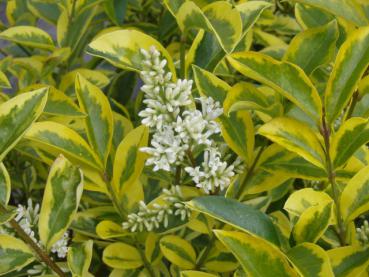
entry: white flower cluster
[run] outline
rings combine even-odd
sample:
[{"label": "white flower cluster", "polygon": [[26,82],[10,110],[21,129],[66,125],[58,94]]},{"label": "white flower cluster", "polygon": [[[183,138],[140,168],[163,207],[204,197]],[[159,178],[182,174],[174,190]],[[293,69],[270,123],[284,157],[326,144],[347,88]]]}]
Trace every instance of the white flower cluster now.
[{"label": "white flower cluster", "polygon": [[38,227],[37,226],[39,218],[39,214],[40,206],[38,203],[34,206],[33,205],[32,199],[28,199],[27,203],[27,207],[20,205],[18,205],[17,210],[17,214],[15,218],[15,219],[22,228],[27,235],[35,242],[40,245],[38,241],[35,236],[35,231],[34,233],[33,229]]},{"label": "white flower cluster", "polygon": [[222,190],[227,187],[230,183],[232,178],[235,174],[235,165],[233,164],[228,166],[226,162],[221,160],[221,154],[217,148],[210,148],[205,150],[204,155],[204,160],[200,166],[194,167],[186,167],[185,170],[191,176],[197,187],[201,188],[207,193],[214,191],[218,188]]},{"label": "white flower cluster", "polygon": [[51,252],[54,253],[56,253],[59,258],[65,258],[68,252],[68,248],[69,234],[68,232],[65,232],[62,237],[62,238],[57,241],[51,248]]},{"label": "white flower cluster", "polygon": [[128,229],[132,232],[139,231],[141,232],[145,230],[147,231],[151,231],[160,227],[161,223],[165,228],[168,227],[169,219],[169,215],[180,216],[182,221],[183,221],[190,216],[190,210],[182,203],[183,199],[182,192],[179,186],[172,186],[171,190],[163,189],[165,204],[160,205],[156,203],[149,208],[143,201],[140,202],[139,211],[128,215],[128,220],[122,224],[123,229]]},{"label": "white flower cluster", "polygon": [[367,220],[364,220],[363,225],[359,228],[356,229],[356,234],[357,238],[360,242],[363,245],[367,245],[369,242],[369,224]]},{"label": "white flower cluster", "polygon": [[224,112],[219,103],[210,98],[202,97],[195,99],[200,102],[201,110],[197,110],[194,100],[191,96],[192,80],[179,80],[175,83],[171,82],[172,74],[166,72],[165,67],[168,62],[160,57],[160,52],[152,46],[149,51],[141,49],[143,57],[143,71],[141,71],[141,77],[144,83],[141,89],[145,94],[144,104],[148,107],[138,114],[143,118],[142,123],[150,127],[153,132],[150,146],[140,149],[150,155],[146,162],[147,165],[153,165],[153,171],[161,170],[170,171],[176,166],[184,163],[190,159],[189,154],[196,147],[201,145],[205,147],[204,161],[200,167],[186,167],[186,171],[192,176],[196,185],[208,193],[216,188],[224,189],[229,185],[231,177],[235,175],[235,165],[228,166],[217,149],[212,136],[220,132],[219,124],[214,120]]},{"label": "white flower cluster", "polygon": [[[39,218],[40,205],[37,203],[35,206],[30,198],[27,202],[27,207],[22,205],[18,205],[17,212],[15,219],[25,232],[30,237],[42,248],[41,242],[39,242],[37,238],[34,230],[38,230],[37,229]],[[55,252],[59,258],[65,258],[68,250],[67,246],[69,238],[69,233],[65,232],[62,238],[59,240],[52,246],[51,250],[54,254]]]}]

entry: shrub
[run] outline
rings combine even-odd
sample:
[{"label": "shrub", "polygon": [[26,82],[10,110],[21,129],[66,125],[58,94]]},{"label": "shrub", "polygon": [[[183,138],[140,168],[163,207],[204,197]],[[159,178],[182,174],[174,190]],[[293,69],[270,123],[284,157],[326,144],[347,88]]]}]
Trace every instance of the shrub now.
[{"label": "shrub", "polygon": [[28,0],[9,0],[1,4],[6,10],[6,23],[1,25],[0,88],[0,219],[0,275],[11,276],[180,276],[184,277],[229,276],[367,276],[369,263],[369,224],[366,219],[369,208],[369,151],[366,144],[369,140],[368,105],[369,81],[369,5],[366,0],[222,1],[165,1],[65,0],[54,1]]}]

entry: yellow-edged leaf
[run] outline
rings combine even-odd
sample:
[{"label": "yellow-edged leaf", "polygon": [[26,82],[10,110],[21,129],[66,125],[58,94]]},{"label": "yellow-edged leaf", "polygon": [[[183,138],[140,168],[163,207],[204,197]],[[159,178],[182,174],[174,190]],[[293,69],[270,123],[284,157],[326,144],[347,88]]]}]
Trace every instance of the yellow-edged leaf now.
[{"label": "yellow-edged leaf", "polygon": [[330,155],[333,161],[334,168],[342,167],[362,145],[369,141],[369,127],[368,120],[363,118],[358,117],[354,117],[349,119],[342,124],[337,132],[333,135],[330,150]]},{"label": "yellow-edged leaf", "polygon": [[233,8],[231,4],[224,1],[220,1],[212,3],[204,7],[203,12],[193,1],[187,1],[182,4],[176,13],[176,17],[178,24],[182,31],[187,31],[191,29],[203,29],[214,34],[224,50],[224,51],[228,53],[232,51],[240,39],[242,31],[242,22],[240,14],[237,9]]},{"label": "yellow-edged leaf", "polygon": [[8,152],[15,146],[32,124],[41,114],[46,104],[48,88],[44,88],[23,94],[17,96],[0,105],[0,124],[1,128],[0,141],[0,160],[1,162]]},{"label": "yellow-edged leaf", "polygon": [[61,155],[56,159],[51,168],[48,176],[41,207],[38,227],[40,239],[43,244],[49,251],[53,244],[61,238],[71,223],[77,211],[83,190],[83,175],[81,170],[72,164],[65,158]]},{"label": "yellow-edged leaf", "polygon": [[328,122],[331,123],[339,116],[344,108],[350,100],[351,97],[357,87],[359,81],[367,68],[369,64],[369,27],[364,27],[352,32],[348,38],[342,45],[338,52],[334,66],[326,87],[325,94],[325,109]]},{"label": "yellow-edged leaf", "polygon": [[11,182],[9,174],[6,168],[2,162],[0,164],[0,205],[5,206],[7,206],[10,199],[11,189]]},{"label": "yellow-edged leaf", "polygon": [[290,214],[295,216],[299,216],[307,209],[312,206],[316,206],[320,203],[328,202],[332,202],[333,200],[327,193],[320,191],[316,191],[311,188],[306,188],[293,192],[285,203],[284,208]]},{"label": "yellow-edged leaf", "polygon": [[50,35],[41,29],[33,26],[15,26],[11,27],[0,33],[0,38],[6,40],[24,45],[43,49],[52,50],[55,48],[53,41]]},{"label": "yellow-edged leaf", "polygon": [[32,262],[35,258],[33,253],[29,247],[21,240],[9,235],[4,234],[0,234],[0,274],[2,275],[9,272],[16,270],[20,270],[21,269]]},{"label": "yellow-edged leaf", "polygon": [[241,157],[250,166],[252,162],[253,158],[253,153],[255,141],[254,134],[254,128],[251,116],[248,111],[238,111],[230,114],[229,117],[223,116],[220,118],[221,126],[221,131],[225,141],[231,149]]},{"label": "yellow-edged leaf", "polygon": [[321,202],[317,205],[307,208],[301,215],[295,225],[293,230],[293,234],[295,239],[297,243],[308,242],[315,243],[324,233],[332,221],[334,213],[333,210],[333,206],[334,206],[332,201],[328,201],[326,202]]},{"label": "yellow-edged leaf", "polygon": [[340,198],[341,210],[343,218],[347,221],[353,220],[361,214],[369,210],[369,166],[367,166],[362,169],[348,182],[343,191]]},{"label": "yellow-edged leaf", "polygon": [[276,247],[261,238],[254,237],[248,234],[239,232],[231,231],[215,230],[214,232],[220,241],[234,254],[241,264],[247,275],[258,277],[292,276],[299,276],[298,272],[291,266],[286,256]]},{"label": "yellow-edged leaf", "polygon": [[365,248],[358,246],[347,246],[345,247],[341,247],[333,249],[327,251],[329,257],[332,265],[335,277],[356,277],[365,272],[369,264],[369,248]]},{"label": "yellow-edged leaf", "polygon": [[109,155],[112,143],[113,131],[114,124],[113,119],[113,114],[108,99],[99,88],[88,81],[80,75],[77,75],[76,82],[76,87],[75,89],[78,100],[81,107],[82,111],[86,113],[85,123],[87,131],[87,134],[90,144],[97,154],[102,164],[105,166]]},{"label": "yellow-edged leaf", "polygon": [[45,121],[34,123],[25,135],[25,139],[32,142],[38,147],[46,151],[55,157],[61,153],[74,163],[78,164],[87,165],[96,169],[101,169],[103,166],[96,155],[84,139],[75,131],[59,123],[48,121]]},{"label": "yellow-edged leaf", "polygon": [[317,134],[306,124],[298,120],[286,117],[280,117],[272,120],[260,127],[259,133],[276,143],[284,147],[288,150],[294,152],[313,164],[324,169],[325,158],[325,154]]},{"label": "yellow-edged leaf", "polygon": [[93,245],[93,241],[91,240],[87,240],[87,241],[80,243],[75,243],[71,245],[68,249],[67,259],[68,265],[69,268],[73,275],[74,276],[87,277],[92,276],[88,271],[92,258]]},{"label": "yellow-edged leaf", "polygon": [[115,238],[122,237],[130,234],[123,230],[122,225],[109,220],[102,220],[96,227],[96,232],[99,237],[105,240]]},{"label": "yellow-edged leaf", "polygon": [[172,59],[166,49],[155,39],[141,32],[134,30],[118,30],[103,35],[94,40],[88,45],[87,50],[89,54],[103,58],[118,67],[130,70],[139,71],[142,69],[142,56],[140,53],[140,48],[147,50],[152,46],[156,47],[157,50],[160,51],[163,56],[168,62],[168,67],[175,79],[175,68]]},{"label": "yellow-edged leaf", "polygon": [[313,6],[323,10],[354,23],[358,26],[363,26],[367,25],[369,20],[366,18],[364,12],[360,8],[359,4],[355,1],[347,0],[326,0],[322,1],[318,0],[293,0],[296,2]]},{"label": "yellow-edged leaf", "polygon": [[299,270],[303,276],[330,277],[334,277],[333,271],[330,262],[328,254],[319,246],[315,244],[309,243],[303,243],[294,247],[287,252],[287,256],[292,262]]},{"label": "yellow-edged leaf", "polygon": [[288,48],[284,56],[284,60],[294,63],[304,70],[307,75],[313,72],[318,67],[331,61],[335,54],[336,48],[336,42],[338,38],[338,28],[337,23],[335,20],[323,26],[309,29],[298,34],[294,38],[290,43]]},{"label": "yellow-edged leaf", "polygon": [[239,53],[234,53],[227,57],[228,60],[234,68],[246,76],[256,80],[269,86],[283,95],[317,121],[320,119],[322,112],[322,105],[320,97],[316,89],[310,80],[306,75],[302,69],[295,65],[287,62],[280,62],[266,55],[255,52],[241,52]]},{"label": "yellow-edged leaf", "polygon": [[140,148],[146,146],[148,142],[148,127],[141,125],[130,132],[119,145],[116,152],[114,163],[113,176],[112,183],[114,192],[115,192],[120,200],[122,208],[126,210],[132,207],[132,202],[130,198],[139,186],[138,179],[144,167],[146,154],[139,150]]},{"label": "yellow-edged leaf", "polygon": [[196,257],[196,253],[191,244],[187,241],[177,236],[173,235],[167,235],[160,240],[160,248],[163,254],[169,261],[177,266],[182,269],[192,269],[195,267]]},{"label": "yellow-edged leaf", "polygon": [[126,243],[117,242],[109,245],[104,249],[103,256],[103,262],[109,266],[113,268],[120,269],[133,269],[141,267],[143,263],[141,256],[138,249]]},{"label": "yellow-edged leaf", "polygon": [[11,85],[6,75],[1,71],[0,72],[0,87],[3,88],[11,88]]}]

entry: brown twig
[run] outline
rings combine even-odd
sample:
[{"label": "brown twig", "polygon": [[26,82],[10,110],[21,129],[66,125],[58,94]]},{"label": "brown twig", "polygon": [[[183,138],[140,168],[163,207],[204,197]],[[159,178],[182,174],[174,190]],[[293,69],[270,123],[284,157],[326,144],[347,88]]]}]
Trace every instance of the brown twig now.
[{"label": "brown twig", "polygon": [[[42,260],[50,268],[61,277],[65,277],[67,276],[61,269],[48,255],[44,250],[40,248],[34,240],[30,237],[29,236],[18,223],[18,222],[13,219],[9,221],[10,226],[14,229],[17,234],[24,242],[30,246],[37,255],[41,261]],[[0,210],[3,212],[8,212],[6,208],[4,206],[0,205]]]}]

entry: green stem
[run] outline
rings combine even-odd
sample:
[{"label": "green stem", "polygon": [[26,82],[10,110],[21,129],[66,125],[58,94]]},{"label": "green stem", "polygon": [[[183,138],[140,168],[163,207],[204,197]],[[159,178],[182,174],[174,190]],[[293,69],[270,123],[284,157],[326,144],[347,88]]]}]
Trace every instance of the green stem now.
[{"label": "green stem", "polygon": [[151,277],[155,277],[155,273],[151,265],[147,259],[144,252],[142,250],[138,242],[136,240],[136,247],[138,250],[140,254],[140,255],[145,267],[147,270],[150,276]]},{"label": "green stem", "polygon": [[186,151],[186,153],[189,159],[192,166],[192,167],[196,167],[196,162],[193,155],[192,151],[189,149]]},{"label": "green stem", "polygon": [[22,44],[16,43],[17,46],[28,56],[32,56],[32,53],[26,48],[21,45]]},{"label": "green stem", "polygon": [[[67,276],[55,262],[50,258],[46,252],[37,245],[34,241],[23,229],[18,223],[18,222],[13,219],[9,221],[10,226],[14,229],[17,234],[24,242],[30,246],[37,255],[39,258],[41,260],[59,276],[63,277]],[[0,211],[3,212],[8,212],[6,208],[1,204],[0,205]]]},{"label": "green stem", "polygon": [[177,165],[176,170],[174,183],[175,185],[179,185],[181,180],[180,181],[181,177],[181,172],[182,168],[181,165]]},{"label": "green stem", "polygon": [[248,182],[252,175],[258,161],[261,155],[264,150],[265,146],[261,146],[257,153],[255,158],[248,170],[246,175],[240,187],[239,188],[235,197],[236,199],[240,200],[242,199],[238,199],[242,196],[242,193],[244,190]]},{"label": "green stem", "polygon": [[73,23],[75,11],[76,5],[77,0],[73,0],[71,11],[71,12],[68,17],[68,22],[70,26]]},{"label": "green stem", "polygon": [[328,179],[331,185],[332,189],[332,193],[333,199],[335,203],[337,220],[338,226],[338,231],[340,243],[342,246],[346,245],[346,232],[345,227],[341,213],[340,203],[339,198],[340,194],[336,182],[335,178],[336,176],[331,158],[330,153],[330,129],[326,121],[325,116],[323,116],[322,127],[322,133],[324,140],[325,151],[326,157],[326,170],[328,175]]},{"label": "green stem", "polygon": [[350,118],[351,118],[352,115],[356,105],[359,99],[359,95],[358,91],[355,91],[353,95],[351,103],[349,107],[348,114],[347,112],[346,120]]},{"label": "green stem", "polygon": [[114,206],[123,220],[125,218],[127,217],[127,212],[123,209],[119,203],[119,201],[115,192],[113,188],[109,177],[107,173],[105,171],[102,175],[102,177],[105,183],[111,197],[110,197],[112,201]]}]

